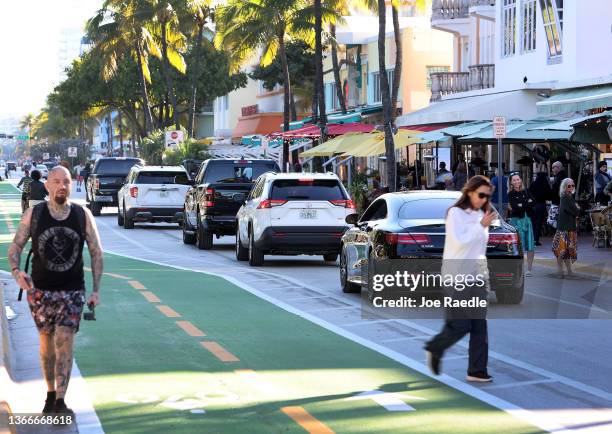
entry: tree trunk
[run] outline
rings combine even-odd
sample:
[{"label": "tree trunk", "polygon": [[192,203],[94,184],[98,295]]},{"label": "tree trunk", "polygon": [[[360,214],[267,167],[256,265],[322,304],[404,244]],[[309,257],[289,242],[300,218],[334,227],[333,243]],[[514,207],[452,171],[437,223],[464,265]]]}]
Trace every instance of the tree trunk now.
[{"label": "tree trunk", "polygon": [[198,31],[195,49],[195,60],[194,71],[192,71],[191,84],[191,91],[189,104],[188,125],[188,133],[190,137],[194,137],[194,128],[196,104],[197,90],[197,78],[200,72],[201,64],[200,60],[201,56],[201,46],[203,38],[203,34],[204,24],[198,26]]},{"label": "tree trunk", "polygon": [[378,0],[379,29],[378,40],[378,48],[379,70],[380,84],[382,96],[383,117],[385,138],[386,172],[389,191],[392,192],[396,190],[396,174],[395,153],[392,128],[393,119],[391,113],[391,99],[388,78],[386,73],[385,54],[386,7],[385,0]]},{"label": "tree trunk", "polygon": [[168,44],[167,43],[167,22],[162,22],[161,24],[162,36],[162,55],[163,59],[162,64],[162,71],[165,78],[167,93],[169,94],[170,100],[172,107],[173,112],[172,112],[174,124],[176,129],[180,129],[178,114],[178,110],[176,96],[174,92],[174,88],[173,81],[170,70],[170,66],[167,53]]},{"label": "tree trunk", "polygon": [[294,92],[291,92],[290,99],[291,120],[293,122],[297,121],[297,112],[296,105],[295,96]]},{"label": "tree trunk", "polygon": [[152,126],[153,122],[150,106],[148,95],[146,80],[144,74],[142,59],[142,51],[140,46],[136,43],[136,49],[138,61],[139,72],[140,80],[141,94],[143,101],[144,128],[144,135],[147,136]]},{"label": "tree trunk", "polygon": [[392,13],[396,54],[395,67],[393,77],[393,82],[391,98],[391,111],[393,122],[397,115],[397,106],[399,90],[401,79],[403,63],[402,50],[402,37],[399,22],[399,15],[398,8],[392,5]]},{"label": "tree trunk", "polygon": [[346,114],[347,112],[346,102],[345,98],[344,91],[340,77],[340,69],[338,60],[338,56],[336,38],[336,26],[333,24],[330,25],[331,37],[331,53],[333,70],[334,78],[336,86],[336,92],[342,114]]},{"label": "tree trunk", "polygon": [[119,131],[120,153],[118,154],[122,157],[125,156],[123,144],[123,134],[122,117],[121,110],[118,110],[118,116],[117,118],[119,130]]},{"label": "tree trunk", "polygon": [[[285,47],[284,34],[283,32],[279,37],[279,53],[281,57],[284,79],[284,90],[283,113],[283,131],[289,131],[290,113],[290,102],[291,86],[288,63]],[[287,171],[287,166],[289,154],[289,143],[287,140],[283,140],[283,157],[282,161],[283,165],[282,170],[283,172]]]},{"label": "tree trunk", "polygon": [[162,129],[165,129],[170,123],[170,99],[169,94],[167,91],[165,95],[164,102],[165,114],[162,121]]},{"label": "tree trunk", "polygon": [[165,117],[166,115],[164,110],[166,106],[165,101],[161,101],[160,106],[158,112],[157,122],[157,126],[160,130],[164,128]]},{"label": "tree trunk", "polygon": [[316,82],[315,86],[317,89],[319,105],[319,126],[321,130],[321,136],[320,143],[324,143],[327,139],[325,130],[327,122],[325,103],[324,85],[323,81],[322,46],[322,19],[321,0],[314,0],[315,26],[315,52]]},{"label": "tree trunk", "polygon": [[109,155],[108,156],[112,157],[113,155],[113,141],[112,120],[112,112],[108,112],[110,113],[107,116],[107,142]]}]

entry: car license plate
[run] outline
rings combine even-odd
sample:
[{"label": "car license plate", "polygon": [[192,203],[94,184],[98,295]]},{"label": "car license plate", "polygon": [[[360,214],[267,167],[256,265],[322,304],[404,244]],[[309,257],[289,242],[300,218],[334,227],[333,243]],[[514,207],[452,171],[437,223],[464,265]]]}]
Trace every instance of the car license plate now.
[{"label": "car license plate", "polygon": [[316,219],[317,217],[317,212],[316,210],[312,210],[304,209],[300,211],[300,218],[303,219]]},{"label": "car license plate", "polygon": [[168,197],[169,195],[168,191],[160,191],[160,197],[163,198]]}]

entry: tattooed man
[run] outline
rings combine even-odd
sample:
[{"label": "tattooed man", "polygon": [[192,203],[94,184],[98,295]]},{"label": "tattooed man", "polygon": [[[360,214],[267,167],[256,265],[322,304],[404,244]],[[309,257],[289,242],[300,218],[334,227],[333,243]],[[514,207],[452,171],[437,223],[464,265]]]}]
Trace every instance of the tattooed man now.
[{"label": "tattooed man", "polygon": [[[49,200],[26,210],[9,250],[9,261],[13,276],[21,288],[28,291],[28,303],[39,333],[41,365],[48,391],[42,414],[52,413],[73,414],[64,401],[72,367],[74,335],[78,330],[85,301],[84,267],[82,252],[86,240],[90,254],[93,279],[93,292],[86,302],[95,306],[99,304],[99,293],[101,277],[103,270],[103,254],[95,221],[90,211],[69,201],[72,184],[70,173],[65,167],[57,166],[50,171],[45,185],[49,193]],[[21,254],[29,238],[32,238],[32,271],[31,276],[20,269]]]}]

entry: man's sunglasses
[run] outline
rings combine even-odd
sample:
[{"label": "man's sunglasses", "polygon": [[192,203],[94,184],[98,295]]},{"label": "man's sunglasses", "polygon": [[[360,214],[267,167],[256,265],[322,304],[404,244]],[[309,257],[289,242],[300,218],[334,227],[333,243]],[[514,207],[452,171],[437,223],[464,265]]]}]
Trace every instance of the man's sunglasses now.
[{"label": "man's sunglasses", "polygon": [[479,191],[478,196],[481,199],[490,199],[491,197],[491,195],[486,193],[480,192]]},{"label": "man's sunglasses", "polygon": [[566,188],[575,188],[575,185],[571,184],[569,186],[568,184]]}]

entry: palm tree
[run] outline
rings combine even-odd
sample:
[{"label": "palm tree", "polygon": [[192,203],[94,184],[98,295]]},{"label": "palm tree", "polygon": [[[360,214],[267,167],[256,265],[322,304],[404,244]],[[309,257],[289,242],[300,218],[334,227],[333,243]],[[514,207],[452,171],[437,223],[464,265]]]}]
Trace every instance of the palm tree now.
[{"label": "palm tree", "polygon": [[160,39],[162,59],[161,65],[162,73],[164,77],[166,86],[166,91],[169,96],[173,111],[172,112],[173,119],[176,129],[180,128],[178,113],[177,102],[173,79],[170,70],[171,66],[181,73],[186,73],[186,63],[181,53],[186,47],[186,39],[180,30],[179,25],[179,14],[176,9],[184,6],[184,2],[177,1],[149,0],[156,22],[155,28],[157,35]]},{"label": "palm tree", "polygon": [[[308,41],[312,39],[309,17],[306,11],[307,0],[229,0],[226,4],[217,8],[216,15],[217,33],[215,39],[217,47],[225,49],[229,54],[234,69],[240,68],[247,61],[255,56],[260,49],[263,53],[260,59],[260,65],[265,66],[270,64],[278,53],[281,60],[284,80],[283,117],[283,130],[288,132],[290,119],[290,104],[291,86],[287,56],[285,48],[287,42],[295,37]],[[288,159],[289,149],[288,142],[283,143],[283,170],[286,170]]]},{"label": "palm tree", "polygon": [[317,88],[318,106],[319,112],[319,124],[321,131],[320,143],[325,142],[327,138],[325,132],[327,121],[325,101],[322,55],[323,51],[322,42],[322,30],[323,16],[321,0],[314,0],[315,35],[315,62],[316,72],[315,85]]},{"label": "palm tree", "polygon": [[197,92],[197,78],[201,69],[201,51],[205,26],[212,17],[212,7],[211,9],[212,0],[189,0],[186,9],[189,16],[195,26],[195,62],[194,66],[190,72],[191,80],[191,88],[189,104],[188,123],[188,133],[190,137],[194,137],[194,127]]},{"label": "palm tree", "polygon": [[93,51],[106,60],[102,71],[102,78],[107,82],[116,74],[119,61],[123,56],[132,56],[137,62],[139,71],[145,136],[151,130],[153,123],[147,87],[147,83],[151,83],[151,76],[149,68],[149,54],[161,59],[161,53],[158,46],[151,33],[149,24],[153,18],[150,8],[141,0],[106,0],[100,10],[88,21],[86,26],[88,35],[94,43]]},{"label": "palm tree", "polygon": [[378,44],[379,73],[382,98],[383,118],[385,138],[386,171],[387,175],[387,184],[391,192],[395,191],[396,187],[395,175],[396,175],[395,153],[392,126],[393,118],[391,111],[391,98],[388,79],[386,72],[385,51],[386,27],[386,4],[385,0],[378,0],[378,19],[379,23]]}]

